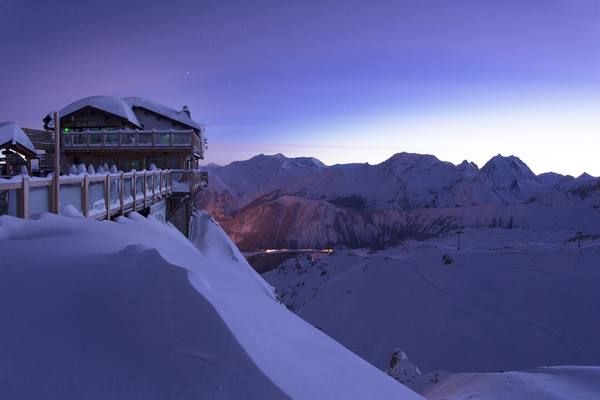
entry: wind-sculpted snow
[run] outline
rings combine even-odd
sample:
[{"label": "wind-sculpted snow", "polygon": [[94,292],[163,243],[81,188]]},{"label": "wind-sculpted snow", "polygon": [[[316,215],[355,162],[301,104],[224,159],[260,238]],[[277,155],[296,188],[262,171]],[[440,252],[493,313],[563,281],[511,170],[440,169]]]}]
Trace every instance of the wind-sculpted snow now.
[{"label": "wind-sculpted snow", "polygon": [[208,213],[204,210],[194,211],[194,215],[191,221],[191,228],[192,244],[205,256],[215,263],[249,284],[264,292],[268,296],[274,299],[278,298],[274,292],[274,288],[267,284],[249,264],[236,246],[231,241],[226,234]]},{"label": "wind-sculpted snow", "polygon": [[6,216],[0,216],[0,399],[288,399],[417,399],[421,398],[290,312],[275,299],[270,287],[256,275],[218,225],[207,214],[199,213],[193,228],[193,245],[173,227],[135,213],[109,221],[97,221],[83,217],[68,205],[66,215],[38,214],[29,221]]},{"label": "wind-sculpted snow", "polygon": [[285,265],[262,276],[277,289],[284,304],[308,322],[318,327],[348,348],[383,370],[387,368],[393,348],[401,347],[424,373],[439,370],[458,372],[493,372],[528,369],[546,365],[598,365],[600,361],[600,329],[598,291],[600,284],[600,242],[587,238],[579,249],[575,235],[570,232],[537,232],[514,230],[465,230],[461,238],[461,250],[457,250],[457,238],[452,236],[423,242],[401,242],[395,248],[373,252],[342,251],[309,263],[288,261]]}]

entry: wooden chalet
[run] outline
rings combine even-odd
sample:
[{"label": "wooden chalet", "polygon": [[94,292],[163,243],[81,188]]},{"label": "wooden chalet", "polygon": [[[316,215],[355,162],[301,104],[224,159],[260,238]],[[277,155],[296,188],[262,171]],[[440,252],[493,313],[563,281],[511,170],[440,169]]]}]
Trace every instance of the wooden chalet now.
[{"label": "wooden chalet", "polygon": [[[59,114],[61,133],[61,153],[69,164],[79,164],[92,165],[96,170],[101,165],[115,166],[119,170],[124,172],[146,170],[152,165],[159,169],[197,169],[199,160],[203,159],[206,145],[205,126],[197,123],[191,119],[189,110],[185,106],[179,111],[139,97],[118,98],[110,96],[93,96],[72,103],[62,109]],[[54,129],[53,112],[43,119],[45,130]]]},{"label": "wooden chalet", "polygon": [[[190,219],[195,206],[195,195],[208,184],[207,173],[198,169],[198,161],[203,159],[206,147],[205,126],[192,121],[187,106],[179,111],[139,97],[118,98],[110,96],[94,96],[72,102],[57,113],[59,121],[55,121],[56,111],[43,118],[45,131],[20,128],[13,123],[0,124],[0,148],[15,160],[6,158],[0,159],[0,165],[21,172],[19,159],[31,169],[31,159],[40,158],[37,174],[42,178],[30,179],[26,174],[20,179],[0,179],[0,213],[27,218],[37,212],[53,212],[59,215],[68,203],[87,218],[108,219],[133,211],[152,215],[157,219],[172,222],[184,235],[189,236]],[[50,178],[45,176],[57,169],[61,172]],[[90,164],[96,173],[91,173]],[[55,137],[59,145],[57,150]]]}]

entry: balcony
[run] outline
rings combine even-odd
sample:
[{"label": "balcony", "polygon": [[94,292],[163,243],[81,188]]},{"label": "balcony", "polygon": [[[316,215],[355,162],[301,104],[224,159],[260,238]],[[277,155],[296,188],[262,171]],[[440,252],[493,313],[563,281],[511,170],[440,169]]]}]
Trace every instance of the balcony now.
[{"label": "balcony", "polygon": [[167,131],[145,130],[88,131],[88,130],[83,132],[62,132],[63,140],[62,151],[69,152],[83,152],[87,153],[98,152],[137,153],[141,152],[182,153],[193,153],[203,159],[204,145],[203,140],[192,130],[171,130]]}]

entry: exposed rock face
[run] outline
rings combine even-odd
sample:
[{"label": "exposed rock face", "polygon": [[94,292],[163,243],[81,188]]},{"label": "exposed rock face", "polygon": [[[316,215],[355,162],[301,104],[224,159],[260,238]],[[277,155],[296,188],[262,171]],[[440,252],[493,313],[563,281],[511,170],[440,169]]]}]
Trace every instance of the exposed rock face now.
[{"label": "exposed rock face", "polygon": [[392,356],[390,363],[390,367],[386,371],[387,374],[395,379],[401,383],[405,384],[413,382],[418,378],[416,377],[423,376],[419,368],[409,361],[406,355],[400,348],[396,348]]}]

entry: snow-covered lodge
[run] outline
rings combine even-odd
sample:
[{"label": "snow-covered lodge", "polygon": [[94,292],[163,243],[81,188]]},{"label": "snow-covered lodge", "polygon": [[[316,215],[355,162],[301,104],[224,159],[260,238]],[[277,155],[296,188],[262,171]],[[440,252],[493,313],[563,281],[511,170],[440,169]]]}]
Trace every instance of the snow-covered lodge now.
[{"label": "snow-covered lodge", "polygon": [[[73,102],[59,111],[59,115],[62,139],[61,150],[68,163],[91,165],[96,169],[101,165],[115,166],[124,172],[149,169],[151,164],[160,169],[197,169],[199,160],[204,158],[204,150],[206,146],[205,126],[192,121],[188,108],[184,106],[181,112],[140,97],[117,98],[110,96],[93,96]],[[54,129],[53,111],[44,118],[45,130]],[[36,138],[34,134],[29,134],[35,147],[43,148],[45,140]]]},{"label": "snow-covered lodge", "polygon": [[[152,214],[159,219],[172,222],[183,234],[188,235],[190,217],[195,205],[196,194],[208,183],[207,174],[198,169],[198,161],[203,159],[206,147],[205,126],[192,120],[187,106],[179,111],[143,98],[135,97],[92,96],[71,103],[57,112],[51,112],[43,120],[45,130],[21,129],[15,122],[0,124],[0,148],[6,156],[0,163],[2,176],[12,179],[0,179],[0,215],[7,214],[27,218],[37,212],[62,213],[67,203],[87,217],[99,219],[110,218],[132,211]],[[58,168],[61,176],[57,179],[43,178]],[[55,146],[55,137],[59,138],[58,154]],[[38,158],[40,163],[32,165],[32,160]],[[27,171],[39,177],[29,176]]]}]

